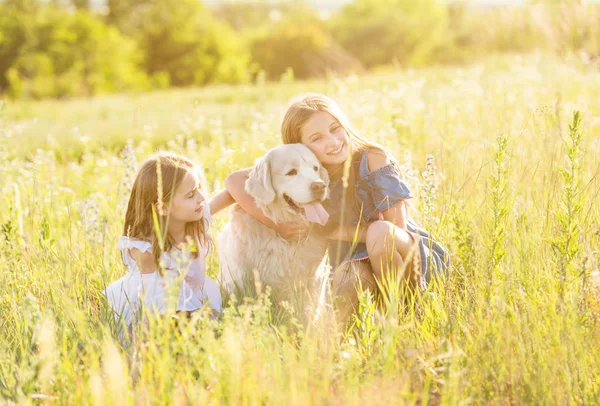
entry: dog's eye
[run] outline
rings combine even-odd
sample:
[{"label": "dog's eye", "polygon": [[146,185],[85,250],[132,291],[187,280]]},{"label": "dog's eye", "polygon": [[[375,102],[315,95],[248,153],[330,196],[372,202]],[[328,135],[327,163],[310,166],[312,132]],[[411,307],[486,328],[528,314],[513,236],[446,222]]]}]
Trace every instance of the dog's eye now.
[{"label": "dog's eye", "polygon": [[318,171],[318,167],[316,166],[313,167],[313,168],[316,173]]},{"label": "dog's eye", "polygon": [[286,176],[293,176],[297,174],[297,170],[296,169],[292,169],[286,173]]}]

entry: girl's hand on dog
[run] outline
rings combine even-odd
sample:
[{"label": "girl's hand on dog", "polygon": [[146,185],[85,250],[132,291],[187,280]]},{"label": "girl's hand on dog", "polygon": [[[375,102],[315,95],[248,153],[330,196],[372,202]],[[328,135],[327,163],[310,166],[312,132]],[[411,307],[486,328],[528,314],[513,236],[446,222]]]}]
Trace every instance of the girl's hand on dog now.
[{"label": "girl's hand on dog", "polygon": [[276,232],[282,237],[287,240],[294,241],[301,241],[305,240],[308,234],[309,229],[308,225],[300,222],[287,222],[285,223],[279,223],[275,229]]}]

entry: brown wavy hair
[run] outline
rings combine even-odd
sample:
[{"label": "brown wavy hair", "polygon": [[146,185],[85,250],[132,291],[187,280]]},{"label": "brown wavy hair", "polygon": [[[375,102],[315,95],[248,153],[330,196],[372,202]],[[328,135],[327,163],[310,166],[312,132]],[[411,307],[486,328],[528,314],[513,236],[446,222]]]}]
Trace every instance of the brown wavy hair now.
[{"label": "brown wavy hair", "polygon": [[358,202],[356,194],[356,184],[360,180],[359,169],[361,157],[365,150],[372,149],[386,155],[389,160],[395,163],[394,157],[381,146],[369,141],[357,134],[350,124],[349,120],[335,101],[325,95],[316,93],[308,93],[297,96],[292,100],[283,119],[281,127],[281,135],[283,144],[301,143],[301,128],[310,118],[314,113],[322,111],[330,114],[345,130],[349,138],[349,158],[345,164],[343,179],[344,190],[343,199],[346,207],[350,208],[340,220],[343,223],[349,223],[349,217],[353,210],[359,218],[359,221],[363,221],[362,216],[358,216],[362,209]]},{"label": "brown wavy hair", "polygon": [[[151,242],[153,259],[160,272],[160,257],[162,253],[170,251],[174,247],[175,242],[168,232],[168,221],[171,205],[170,203],[175,191],[182,181],[187,172],[196,172],[201,180],[201,189],[206,190],[204,179],[200,170],[195,164],[185,157],[170,152],[158,152],[143,163],[136,176],[128,203],[123,231],[123,235],[133,239]],[[185,228],[186,236],[191,237],[195,244],[211,245],[212,243],[205,227],[204,219],[187,223]],[[153,214],[155,210],[159,226],[158,231],[155,226]],[[198,249],[191,249],[194,257],[198,256]],[[159,231],[162,235],[159,239]]]}]

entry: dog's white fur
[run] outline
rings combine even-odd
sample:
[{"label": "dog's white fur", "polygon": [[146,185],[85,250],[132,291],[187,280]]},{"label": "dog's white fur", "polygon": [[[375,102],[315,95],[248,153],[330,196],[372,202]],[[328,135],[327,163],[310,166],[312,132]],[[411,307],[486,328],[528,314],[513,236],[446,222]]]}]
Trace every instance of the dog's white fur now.
[{"label": "dog's white fur", "polygon": [[[325,271],[323,266],[326,249],[326,239],[312,231],[306,240],[299,242],[287,241],[281,237],[272,229],[264,225],[237,206],[232,211],[231,222],[226,225],[219,236],[219,254],[221,266],[219,279],[223,287],[230,292],[241,289],[244,283],[253,278],[253,272],[257,272],[261,283],[271,286],[274,294],[281,299],[289,298],[293,291],[301,288],[314,294],[318,288],[318,283],[324,276]],[[329,180],[327,172],[309,149],[301,144],[287,144],[272,149],[264,156],[258,159],[245,184],[245,188],[265,215],[277,223],[284,222],[308,222],[303,211],[292,207],[284,197],[287,196],[300,206],[315,201],[322,201],[327,197]],[[322,190],[312,190],[311,185],[319,184],[327,186]]]}]

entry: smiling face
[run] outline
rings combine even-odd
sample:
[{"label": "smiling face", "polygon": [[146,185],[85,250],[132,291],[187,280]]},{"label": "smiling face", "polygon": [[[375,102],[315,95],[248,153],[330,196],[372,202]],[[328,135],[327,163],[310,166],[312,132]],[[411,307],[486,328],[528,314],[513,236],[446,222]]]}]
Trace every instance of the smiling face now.
[{"label": "smiling face", "polygon": [[200,189],[200,180],[198,174],[194,171],[188,170],[180,183],[175,190],[171,201],[170,216],[170,220],[180,223],[185,223],[197,221],[202,219],[205,201],[205,198]]},{"label": "smiling face", "polygon": [[301,142],[309,148],[323,165],[329,169],[344,163],[348,157],[349,145],[349,138],[347,133],[343,126],[330,114],[324,111],[316,111],[310,117],[300,128]]}]

